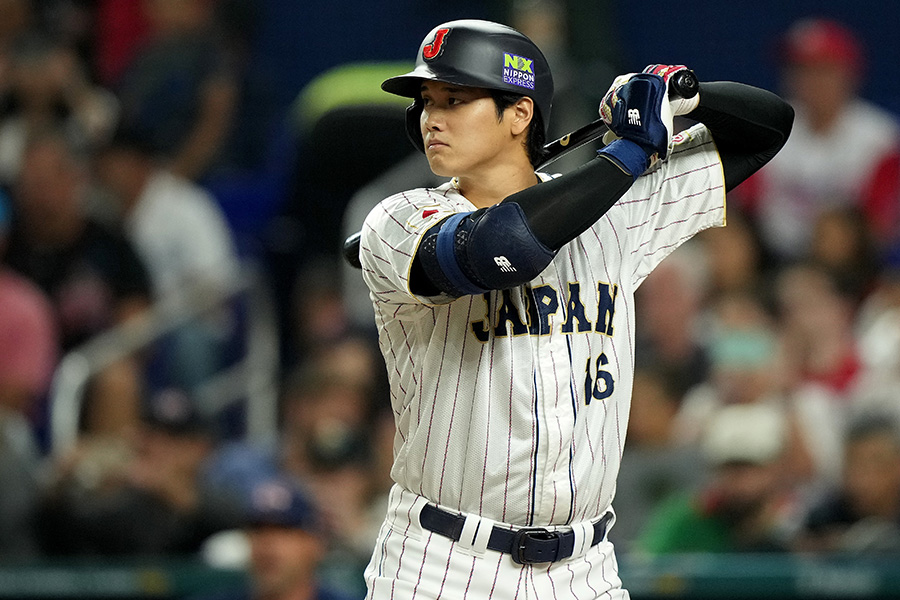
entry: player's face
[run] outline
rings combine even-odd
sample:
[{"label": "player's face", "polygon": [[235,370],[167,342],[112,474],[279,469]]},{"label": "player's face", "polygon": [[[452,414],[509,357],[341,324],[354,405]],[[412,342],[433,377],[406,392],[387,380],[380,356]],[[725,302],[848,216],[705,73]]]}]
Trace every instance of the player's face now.
[{"label": "player's face", "polygon": [[514,148],[522,144],[513,138],[512,119],[498,118],[496,105],[489,91],[482,88],[456,86],[442,82],[424,81],[422,87],[423,110],[420,121],[426,155],[433,172],[440,176],[460,176],[477,175],[484,169],[502,161],[508,148]]}]

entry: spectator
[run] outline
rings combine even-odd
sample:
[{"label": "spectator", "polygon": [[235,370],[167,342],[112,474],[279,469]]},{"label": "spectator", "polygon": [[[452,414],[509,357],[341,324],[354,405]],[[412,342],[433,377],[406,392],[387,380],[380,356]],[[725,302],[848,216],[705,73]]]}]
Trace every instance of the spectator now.
[{"label": "spectator", "polygon": [[754,297],[730,296],[719,300],[713,308],[709,328],[710,375],[707,381],[691,389],[682,401],[676,421],[676,437],[683,443],[699,442],[711,419],[724,405],[765,403],[785,411],[789,426],[784,461],[788,472],[804,493],[814,493],[823,483],[837,478],[840,458],[840,425],[842,413],[834,408],[838,402],[823,386],[807,386],[801,389],[794,389],[787,385],[785,349],[777,333],[781,327]]},{"label": "spectator", "polygon": [[810,257],[812,261],[822,266],[831,276],[841,292],[852,304],[855,311],[876,287],[881,265],[876,241],[864,214],[856,207],[842,207],[824,211],[816,221],[811,242]]},{"label": "spectator", "polygon": [[163,154],[172,173],[194,180],[201,180],[212,172],[222,159],[236,109],[238,90],[236,70],[214,28],[214,3],[207,0],[142,0],[150,26],[148,39],[125,69],[115,89],[122,103],[122,123],[128,128],[151,135],[151,141]]},{"label": "spectator", "polygon": [[[40,457],[37,442],[30,419],[34,416],[35,403],[45,391],[53,370],[58,351],[58,343],[52,310],[49,300],[32,284],[0,263],[0,483],[0,559],[34,556],[38,550],[33,528],[33,513],[40,490]],[[0,195],[0,258],[3,254],[10,217],[9,201],[4,195]]]},{"label": "spectator", "polygon": [[319,577],[318,571],[327,550],[327,538],[323,531],[315,503],[307,492],[294,481],[285,477],[261,478],[252,488],[243,529],[249,549],[248,573],[250,582],[247,588],[202,597],[203,600],[339,600],[350,597],[325,587]]},{"label": "spectator", "polygon": [[839,398],[847,398],[862,368],[854,330],[856,305],[853,298],[839,286],[830,272],[820,266],[811,264],[797,264],[783,269],[775,278],[775,294],[784,347],[784,361],[789,387],[798,388],[807,385],[821,385]]},{"label": "spectator", "polygon": [[758,222],[767,247],[781,260],[795,260],[806,256],[810,248],[810,235],[819,216],[824,210],[841,207],[856,207],[864,213],[868,223],[883,246],[896,241],[900,190],[900,128],[894,115],[859,96],[865,69],[864,48],[855,33],[841,23],[825,19],[797,21],[781,40],[780,51],[784,92],[797,112],[792,132],[782,151],[752,179],[736,190],[735,197],[748,196],[741,202],[749,206]]},{"label": "spectator", "polygon": [[6,96],[9,90],[9,70],[13,61],[12,56],[15,42],[32,27],[34,19],[33,0],[0,0],[0,9],[4,18],[0,20],[0,95]]},{"label": "spectator", "polygon": [[[0,262],[0,410],[13,411],[28,419],[36,418],[36,402],[45,394],[59,354],[59,342],[54,313],[50,301],[37,286]],[[0,261],[4,257],[12,217],[10,202],[4,193],[0,192]]]},{"label": "spectator", "polygon": [[319,503],[324,523],[339,545],[344,549],[358,553],[358,560],[366,563],[374,538],[372,527],[373,517],[370,513],[374,488],[371,472],[374,465],[372,459],[371,398],[366,388],[336,372],[303,373],[289,388],[286,440],[289,449],[284,458],[286,468],[292,473],[308,481]]},{"label": "spectator", "polygon": [[248,491],[263,476],[287,476],[307,486],[321,515],[323,529],[331,542],[321,568],[321,578],[335,588],[364,595],[363,570],[368,561],[383,513],[381,503],[391,482],[385,475],[384,467],[393,458],[380,455],[375,451],[390,452],[393,447],[385,442],[387,425],[393,432],[393,420],[383,418],[383,412],[376,409],[378,371],[374,352],[366,340],[350,337],[319,346],[315,355],[291,374],[283,389],[283,425],[278,441],[269,447],[237,442],[225,445],[209,468],[208,476],[215,488]]},{"label": "spectator", "polygon": [[347,314],[347,307],[341,294],[340,281],[335,275],[335,264],[329,260],[314,260],[305,264],[294,280],[291,293],[286,325],[288,329],[286,339],[287,345],[283,354],[284,361],[288,370],[309,360],[314,360],[317,353],[334,345],[354,331],[353,324]]},{"label": "spectator", "polygon": [[900,271],[888,270],[882,274],[876,287],[858,311],[856,321],[857,340],[859,345],[862,368],[851,395],[854,407],[891,411],[900,420]]},{"label": "spectator", "polygon": [[660,366],[675,386],[675,393],[682,396],[687,390],[705,380],[709,369],[708,358],[702,337],[704,313],[709,281],[708,262],[704,247],[695,242],[688,242],[668,257],[641,285],[635,297],[638,315],[637,348],[635,352],[637,364],[652,364]]},{"label": "spectator", "polygon": [[[98,157],[97,170],[100,180],[111,194],[123,217],[124,231],[147,267],[156,301],[174,308],[188,307],[200,300],[218,299],[226,306],[230,306],[228,293],[239,277],[239,259],[231,231],[223,213],[213,197],[199,185],[162,167],[157,163],[149,139],[121,129]],[[225,346],[229,340],[229,312],[224,309],[202,319],[196,319],[178,329],[165,344],[168,349],[164,362],[165,383],[195,390],[205,380],[225,365]]]},{"label": "spectator", "polygon": [[671,381],[659,369],[637,368],[635,374],[626,442],[618,477],[615,505],[616,521],[608,536],[617,547],[627,551],[631,549],[647,517],[656,506],[672,497],[698,488],[703,483],[704,471],[697,466],[703,463],[698,443],[683,444],[678,442],[675,435],[675,420],[681,399]]},{"label": "spectator", "polygon": [[93,55],[92,59],[93,69],[99,82],[110,89],[114,88],[123,71],[133,59],[141,44],[145,41],[149,27],[148,20],[141,2],[133,0],[98,0],[95,4],[93,19]]},{"label": "spectator", "polygon": [[768,280],[772,270],[771,260],[767,255],[752,220],[735,206],[729,206],[727,227],[707,229],[698,235],[698,239],[703,245],[705,255],[708,261],[709,281],[707,294],[704,299],[705,307],[715,303],[719,298],[742,295],[754,297],[765,305],[771,301]]},{"label": "spectator", "polygon": [[[42,482],[40,477],[41,457],[31,426],[22,415],[0,406],[0,481],[4,482],[0,488],[0,561],[11,559],[33,558],[39,555],[39,547],[35,529],[35,508],[39,500]],[[0,381],[0,394],[5,393],[4,384]]]},{"label": "spectator", "polygon": [[786,447],[788,424],[783,412],[771,405],[755,403],[726,406],[718,410],[703,432],[703,449],[712,471],[709,483],[699,492],[688,492],[664,502],[651,514],[638,542],[637,551],[655,554],[690,552],[759,552],[786,551],[783,528],[789,496],[785,485],[782,458]]},{"label": "spectator", "polygon": [[797,540],[798,550],[820,552],[895,553],[900,551],[900,433],[893,418],[874,413],[863,415],[853,422],[847,433],[842,483],[831,492],[809,511]]},{"label": "spectator", "polygon": [[0,183],[13,185],[21,167],[22,153],[29,137],[47,129],[57,128],[63,131],[74,143],[83,148],[90,148],[106,140],[111,133],[118,118],[119,107],[118,102],[112,93],[90,82],[86,67],[74,49],[39,32],[32,32],[19,38],[12,49],[9,73],[8,112],[0,122]]},{"label": "spectator", "polygon": [[[22,170],[13,197],[18,219],[13,224],[6,258],[9,265],[37,284],[52,301],[61,339],[62,350],[67,352],[101,332],[144,313],[150,304],[150,288],[145,268],[132,247],[121,234],[102,225],[88,214],[85,206],[89,179],[87,165],[82,157],[59,132],[47,132],[36,137],[25,147]],[[91,380],[87,396],[84,426],[87,433],[99,435],[123,435],[126,429],[136,424],[141,390],[141,363],[137,356],[128,356],[114,362]]]},{"label": "spectator", "polygon": [[714,410],[722,405],[761,402],[778,402],[777,397],[783,386],[783,378],[779,368],[778,343],[773,320],[762,304],[754,296],[730,295],[718,299],[716,304],[710,307],[711,318],[707,325],[706,342],[710,359],[710,370],[706,379],[688,391],[679,408],[676,425],[677,439],[684,443],[698,443]]},{"label": "spectator", "polygon": [[[61,465],[56,481],[41,512],[41,535],[45,552],[55,555],[131,555],[160,556],[170,554],[196,554],[210,535],[236,527],[239,508],[238,496],[206,487],[202,474],[204,466],[218,444],[216,432],[211,420],[197,410],[196,403],[181,390],[170,388],[156,393],[148,400],[131,454],[123,452],[114,457],[84,455],[79,461]],[[111,458],[115,462],[101,463]]]}]

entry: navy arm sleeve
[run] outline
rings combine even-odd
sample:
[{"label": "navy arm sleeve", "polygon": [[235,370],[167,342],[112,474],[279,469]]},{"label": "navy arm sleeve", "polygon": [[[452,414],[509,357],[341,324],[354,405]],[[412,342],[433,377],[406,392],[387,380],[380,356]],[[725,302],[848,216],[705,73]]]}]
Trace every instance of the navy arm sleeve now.
[{"label": "navy arm sleeve", "polygon": [[722,161],[725,178],[726,190],[730,190],[746,179],[773,158],[786,142],[793,125],[794,111],[788,103],[772,92],[741,83],[724,81],[701,83],[699,106],[685,117],[702,123],[710,130],[716,143]]}]

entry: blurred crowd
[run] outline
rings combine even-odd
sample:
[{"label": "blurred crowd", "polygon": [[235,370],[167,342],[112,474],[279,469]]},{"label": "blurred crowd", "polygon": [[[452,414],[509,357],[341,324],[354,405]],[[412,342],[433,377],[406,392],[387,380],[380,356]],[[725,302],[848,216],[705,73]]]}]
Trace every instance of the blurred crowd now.
[{"label": "blurred crowd", "polygon": [[[333,237],[341,217],[308,211],[323,198],[297,199],[296,186],[285,191],[286,214],[267,225],[268,255],[251,251],[223,207],[229,179],[247,43],[233,19],[250,15],[237,0],[0,1],[0,562],[62,557],[193,556],[215,566],[248,568],[252,588],[232,597],[277,597],[293,587],[322,590],[320,598],[363,597],[362,573],[382,518],[394,443],[393,416],[374,326],[359,309],[360,291],[338,277],[338,254],[303,258],[312,243],[321,250],[324,226],[302,221],[303,214],[332,219]],[[714,552],[900,552],[900,120],[859,95],[866,72],[866,49],[852,30],[831,20],[803,20],[777,40],[781,90],[798,113],[792,136],[776,159],[728,196],[728,227],[704,232],[666,259],[638,290],[636,371],[631,417],[616,499],[617,522],[610,535],[621,553]],[[276,306],[278,329],[277,430],[264,441],[242,435],[242,415],[205,402],[204,385],[235,360],[235,348],[246,344],[244,307],[233,295],[234,284],[257,259]],[[193,316],[138,350],[112,355],[86,382],[72,447],[54,448],[50,430],[54,376],[63,357],[111,329],[136,322],[162,306],[177,313],[212,297],[217,308]],[[565,61],[550,20],[522,12],[521,28]],[[412,180],[390,171],[360,193],[365,204]],[[292,178],[312,186],[300,159]],[[427,180],[420,160],[404,174]],[[558,79],[564,87],[574,65],[566,65]]]},{"label": "blurred crowd", "polygon": [[800,552],[900,552],[900,314],[897,251],[900,246],[900,133],[897,116],[859,96],[865,73],[865,48],[853,30],[830,19],[797,21],[776,43],[781,91],[797,110],[793,132],[784,148],[767,166],[728,195],[728,227],[704,232],[669,257],[638,289],[638,365],[629,431],[615,505],[620,519],[610,535],[622,550],[647,553],[765,551]]}]

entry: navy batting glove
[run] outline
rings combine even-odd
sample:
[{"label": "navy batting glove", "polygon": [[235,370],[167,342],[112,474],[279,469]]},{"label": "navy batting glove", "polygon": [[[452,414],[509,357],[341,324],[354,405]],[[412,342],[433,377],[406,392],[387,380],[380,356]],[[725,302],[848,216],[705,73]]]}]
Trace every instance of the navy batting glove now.
[{"label": "navy batting glove", "polygon": [[634,142],[650,156],[657,154],[661,159],[666,157],[672,136],[672,117],[669,109],[666,84],[663,78],[656,74],[634,74],[624,83],[608,91],[600,106],[600,114],[611,130],[620,138]]}]

